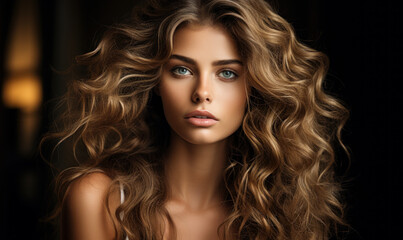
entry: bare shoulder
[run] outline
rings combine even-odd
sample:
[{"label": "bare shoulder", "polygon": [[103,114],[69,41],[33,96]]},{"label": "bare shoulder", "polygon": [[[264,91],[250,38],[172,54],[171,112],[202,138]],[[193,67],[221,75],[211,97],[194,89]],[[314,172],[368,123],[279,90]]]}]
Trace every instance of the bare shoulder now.
[{"label": "bare shoulder", "polygon": [[[116,234],[114,224],[116,221],[114,214],[119,204],[119,192],[116,190],[109,195],[108,194],[112,181],[106,174],[97,172],[81,177],[73,182],[68,189],[62,210],[62,231],[63,239],[114,239]],[[108,209],[109,209],[111,214],[109,214]],[[107,206],[107,202],[110,204]]]},{"label": "bare shoulder", "polygon": [[66,200],[72,203],[84,204],[88,202],[94,203],[94,201],[97,202],[106,196],[112,181],[106,174],[100,172],[96,172],[84,176],[79,178],[72,182],[66,195],[67,199]]}]

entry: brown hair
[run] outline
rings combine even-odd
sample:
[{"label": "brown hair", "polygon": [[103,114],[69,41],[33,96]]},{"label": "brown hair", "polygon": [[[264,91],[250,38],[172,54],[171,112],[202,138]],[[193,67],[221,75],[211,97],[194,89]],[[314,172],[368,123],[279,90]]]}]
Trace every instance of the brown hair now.
[{"label": "brown hair", "polygon": [[[157,223],[161,216],[170,217],[163,205],[166,197],[160,160],[169,138],[169,129],[162,112],[160,98],[153,93],[154,87],[158,85],[161,68],[172,52],[173,36],[177,29],[187,23],[220,24],[231,34],[237,43],[240,55],[244,59],[248,84],[250,88],[246,113],[241,127],[230,137],[231,145],[225,176],[228,203],[232,211],[221,227],[224,239],[310,239],[321,240],[328,239],[332,229],[343,222],[343,207],[339,200],[340,189],[334,178],[333,164],[335,160],[334,144],[339,144],[344,148],[340,134],[349,112],[338,101],[323,91],[323,84],[328,64],[327,57],[297,41],[292,27],[263,0],[197,0],[161,1],[151,0],[134,15],[132,23],[111,28],[105,35],[95,50],[80,57],[78,61],[88,65],[89,75],[85,80],[74,81],[65,97],[67,109],[63,117],[65,124],[61,131],[48,135],[60,139],[58,145],[72,138],[75,150],[80,145],[86,150],[85,161],[59,174],[58,183],[61,203],[70,183],[81,176],[96,171],[103,171],[113,179],[113,185],[123,184],[126,200],[117,210],[116,215],[120,225],[116,229],[121,237],[122,232],[131,239],[162,239],[162,230]],[[124,217],[120,220],[119,213],[124,211]]]}]

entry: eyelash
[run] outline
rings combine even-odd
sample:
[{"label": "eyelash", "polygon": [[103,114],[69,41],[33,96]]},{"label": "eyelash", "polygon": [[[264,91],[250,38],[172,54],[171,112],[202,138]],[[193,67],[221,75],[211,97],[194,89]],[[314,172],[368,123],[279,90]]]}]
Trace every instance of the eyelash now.
[{"label": "eyelash", "polygon": [[189,74],[182,74],[177,72],[180,70],[187,70],[190,74],[194,74],[187,68],[182,66],[175,66],[177,67],[173,67],[171,70],[171,73],[177,76],[182,76],[187,75]]},{"label": "eyelash", "polygon": [[[176,76],[182,77],[188,75],[193,75],[192,71],[185,67],[181,66],[176,66],[171,69],[171,73]],[[238,74],[235,72],[231,70],[226,69],[222,69],[218,74],[219,77],[226,80],[234,80],[238,78]],[[229,73],[233,76],[231,77],[227,77],[219,76],[225,72]],[[182,74],[177,71],[181,71],[179,70],[185,70],[190,73],[188,74]]]},{"label": "eyelash", "polygon": [[[226,80],[234,80],[238,78],[238,74],[231,70],[225,69],[221,71],[220,71],[218,75],[219,75],[219,77],[224,78]],[[231,77],[221,77],[220,75],[225,72],[226,72],[227,72],[231,74],[233,76]]]}]

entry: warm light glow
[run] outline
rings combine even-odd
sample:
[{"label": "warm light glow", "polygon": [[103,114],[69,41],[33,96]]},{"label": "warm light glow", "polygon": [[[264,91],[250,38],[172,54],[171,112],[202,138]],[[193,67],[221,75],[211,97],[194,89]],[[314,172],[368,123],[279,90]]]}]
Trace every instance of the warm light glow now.
[{"label": "warm light glow", "polygon": [[33,74],[15,77],[11,77],[4,82],[3,91],[3,101],[5,106],[11,108],[19,108],[24,111],[29,112],[37,110],[41,103],[42,99],[42,88],[39,77]]},{"label": "warm light glow", "polygon": [[17,135],[18,142],[17,147],[19,156],[29,156],[37,145],[36,140],[40,124],[40,111],[38,111],[42,101],[42,85],[41,80],[38,74],[40,65],[41,54],[40,43],[40,30],[38,10],[38,0],[16,0],[15,5],[10,24],[10,30],[5,47],[4,78],[1,95],[3,103],[6,108],[15,108],[19,110],[15,120],[17,123],[17,129],[12,131]]},{"label": "warm light glow", "polygon": [[3,101],[5,106],[11,108],[18,108],[25,112],[31,112],[38,109],[42,100],[42,89],[41,80],[37,74],[38,70],[40,55],[38,15],[37,8],[37,0],[20,0],[16,2],[10,29],[10,34],[7,40],[5,59],[5,72],[6,77],[3,83]]},{"label": "warm light glow", "polygon": [[10,35],[7,43],[6,52],[6,62],[5,67],[8,72],[13,73],[18,73],[24,71],[36,71],[40,57],[39,38],[39,29],[37,9],[35,0],[25,1],[27,0],[21,0],[16,2],[16,6],[11,23]]}]

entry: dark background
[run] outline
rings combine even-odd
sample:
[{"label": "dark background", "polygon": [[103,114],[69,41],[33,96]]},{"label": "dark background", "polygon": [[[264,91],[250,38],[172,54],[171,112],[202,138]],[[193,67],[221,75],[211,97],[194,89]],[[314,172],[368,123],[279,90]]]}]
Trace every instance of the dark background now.
[{"label": "dark background", "polygon": [[[401,127],[399,113],[402,109],[402,98],[400,92],[401,66],[398,60],[401,48],[397,33],[401,26],[401,17],[396,3],[384,1],[351,1],[303,0],[270,0],[277,10],[293,25],[300,40],[312,47],[326,53],[330,59],[330,66],[327,85],[330,92],[343,100],[352,113],[344,132],[344,141],[351,151],[351,165],[349,169],[345,154],[339,154],[338,174],[344,176],[345,199],[347,204],[347,219],[353,228],[345,239],[396,239],[393,234],[399,232],[401,206],[399,194],[401,159],[399,152]],[[54,99],[62,95],[71,76],[64,73],[71,65],[75,56],[92,50],[107,26],[120,21],[129,15],[135,1],[123,0],[118,1],[40,0],[21,0],[25,3],[32,1],[37,5],[40,42],[41,52],[37,72],[40,77],[43,90],[43,99],[41,107],[36,113],[40,120],[30,152],[22,155],[18,147],[22,137],[17,134],[21,126],[21,114],[19,109],[8,108],[0,101],[0,160],[1,214],[0,233],[1,239],[53,239],[55,230],[52,226],[41,221],[49,212],[52,193],[51,182],[52,174],[48,165],[40,158],[36,147],[40,138],[47,130],[54,117]],[[5,67],[5,56],[10,30],[14,27],[12,19],[18,1],[2,0],[0,6],[0,91],[7,75]]]}]

